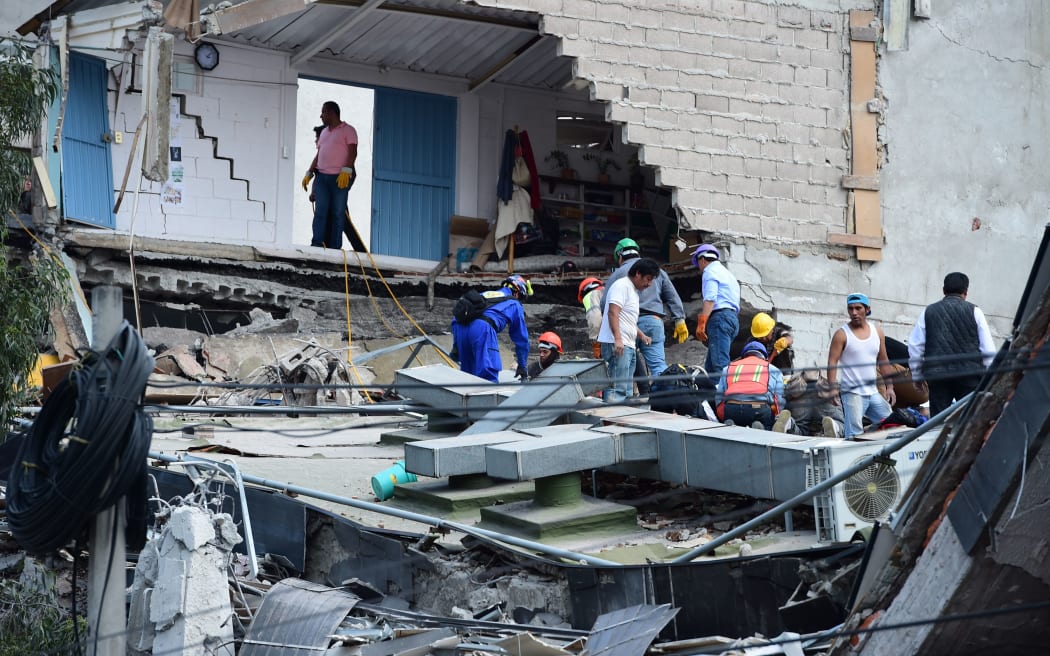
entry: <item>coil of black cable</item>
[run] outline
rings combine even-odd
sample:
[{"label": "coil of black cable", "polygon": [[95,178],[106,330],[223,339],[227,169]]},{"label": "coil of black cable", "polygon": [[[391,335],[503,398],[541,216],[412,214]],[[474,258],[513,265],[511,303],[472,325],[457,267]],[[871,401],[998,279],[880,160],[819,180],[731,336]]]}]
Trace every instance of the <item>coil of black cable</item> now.
[{"label": "coil of black cable", "polygon": [[61,548],[79,536],[90,518],[125,498],[128,512],[127,539],[129,548],[138,549],[144,544],[147,518],[147,456],[153,428],[152,420],[142,409],[141,399],[155,363],[137,332],[125,321],[104,352],[90,351],[49,396],[23,442],[11,470],[7,491],[8,524],[16,541],[27,551],[41,553]]}]

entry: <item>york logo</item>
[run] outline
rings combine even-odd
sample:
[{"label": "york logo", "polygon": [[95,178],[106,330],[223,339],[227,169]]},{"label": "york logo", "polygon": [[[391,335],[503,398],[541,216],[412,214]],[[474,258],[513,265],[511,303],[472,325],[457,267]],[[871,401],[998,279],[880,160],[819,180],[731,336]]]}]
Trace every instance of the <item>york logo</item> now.
[{"label": "york logo", "polygon": [[923,460],[927,452],[925,449],[920,451],[912,451],[908,452],[908,460]]}]

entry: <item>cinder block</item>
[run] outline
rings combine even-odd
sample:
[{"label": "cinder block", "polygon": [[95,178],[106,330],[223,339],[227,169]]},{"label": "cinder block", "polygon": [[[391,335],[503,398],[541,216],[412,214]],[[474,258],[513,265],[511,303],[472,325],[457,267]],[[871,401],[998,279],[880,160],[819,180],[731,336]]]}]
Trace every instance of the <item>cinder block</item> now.
[{"label": "cinder block", "polygon": [[581,21],[579,25],[579,35],[580,39],[593,40],[591,41],[611,40],[613,35],[613,27],[612,23],[595,21]]},{"label": "cinder block", "polygon": [[549,14],[545,14],[540,17],[539,29],[542,34],[553,35],[564,37],[577,37],[579,33],[579,20],[576,18],[571,18],[567,16],[558,16]]},{"label": "cinder block", "polygon": [[747,213],[751,215],[756,215],[764,217],[772,217],[776,216],[777,208],[777,202],[775,198],[762,197],[750,197],[745,200],[745,208]]},{"label": "cinder block", "polygon": [[775,179],[763,179],[760,187],[762,196],[787,199],[792,197],[792,185],[790,181],[786,181]]},{"label": "cinder block", "polygon": [[702,171],[698,171],[693,174],[693,186],[698,189],[710,191],[718,193],[725,193],[727,185],[727,176],[720,173],[714,173]]},{"label": "cinder block", "polygon": [[711,170],[713,165],[713,157],[711,154],[698,152],[691,150],[680,150],[677,159],[681,168],[695,170]]},{"label": "cinder block", "polygon": [[685,109],[694,109],[696,106],[696,95],[688,92],[667,90],[662,92],[661,97],[663,105],[670,108]]},{"label": "cinder block", "polygon": [[[727,185],[726,189],[727,193],[738,195],[742,197],[754,197],[760,195],[760,179],[758,178],[735,175],[729,175],[727,178]],[[744,203],[744,211],[751,211],[747,206],[747,202]]]},{"label": "cinder block", "polygon": [[710,165],[712,170],[725,174],[736,175],[744,175],[744,160],[741,156],[727,155],[711,155],[711,161]]},{"label": "cinder block", "polygon": [[729,229],[738,233],[757,236],[761,236],[761,218],[759,217],[740,214],[734,214],[729,217]]},{"label": "cinder block", "polygon": [[825,69],[810,66],[808,67],[796,67],[794,80],[796,84],[814,87],[825,87],[827,78]]},{"label": "cinder block", "polygon": [[[679,36],[679,49],[685,53],[709,53],[714,51],[713,46],[713,37],[709,35],[690,32],[682,32]],[[695,66],[695,57],[693,66]]]},{"label": "cinder block", "polygon": [[795,78],[795,68],[789,65],[781,63],[762,63],[760,66],[760,72],[758,76],[761,79],[777,83],[793,83]]},{"label": "cinder block", "polygon": [[674,110],[662,109],[658,107],[648,107],[645,111],[645,125],[667,131],[672,131],[676,129],[678,124],[679,112]]},{"label": "cinder block", "polygon": [[699,54],[696,58],[696,65],[697,69],[706,73],[719,76],[729,74],[729,64],[737,59],[729,59],[722,57]]},{"label": "cinder block", "polygon": [[804,241],[808,241],[822,244],[827,242],[828,234],[828,226],[820,223],[805,223],[796,225],[795,232],[796,239]]},{"label": "cinder block", "polygon": [[778,218],[763,218],[761,221],[762,226],[761,235],[766,238],[779,239],[795,239],[794,229],[795,224],[790,221]]},{"label": "cinder block", "polygon": [[644,74],[645,81],[648,85],[663,88],[678,88],[678,70],[647,69]]},{"label": "cinder block", "polygon": [[559,55],[563,56],[585,58],[591,58],[596,56],[595,51],[595,42],[581,38],[562,38],[559,42],[558,47]]},{"label": "cinder block", "polygon": [[826,32],[809,29],[801,29],[794,33],[794,43],[799,46],[815,50],[825,50],[829,48],[829,41],[830,35]]}]

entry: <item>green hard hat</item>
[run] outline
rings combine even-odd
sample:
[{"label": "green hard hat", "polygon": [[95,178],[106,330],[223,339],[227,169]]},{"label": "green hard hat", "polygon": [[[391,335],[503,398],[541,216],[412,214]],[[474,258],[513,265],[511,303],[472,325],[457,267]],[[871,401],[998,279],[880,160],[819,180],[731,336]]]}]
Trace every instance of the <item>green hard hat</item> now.
[{"label": "green hard hat", "polygon": [[614,251],[614,258],[619,259],[622,254],[640,256],[640,249],[637,243],[632,238],[622,238],[616,245]]}]

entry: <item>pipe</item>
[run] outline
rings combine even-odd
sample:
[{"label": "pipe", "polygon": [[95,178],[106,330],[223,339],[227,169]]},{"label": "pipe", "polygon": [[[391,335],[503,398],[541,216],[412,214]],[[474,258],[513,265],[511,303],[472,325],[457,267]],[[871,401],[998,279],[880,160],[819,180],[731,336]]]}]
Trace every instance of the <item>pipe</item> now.
[{"label": "pipe", "polygon": [[875,461],[897,451],[940,424],[948,417],[970,400],[975,393],[971,392],[940,413],[870,456],[862,459],[842,472],[810,488],[791,499],[787,500],[732,530],[672,560],[671,563],[689,562],[701,555],[705,555],[754,528],[808,500],[820,493],[842,482],[856,473],[868,467]]},{"label": "pipe", "polygon": [[[277,490],[341,504],[359,509],[388,515],[432,526],[437,528],[453,530],[479,538],[505,543],[578,563],[583,562],[593,565],[622,567],[620,563],[561,549],[548,545],[506,535],[491,531],[417,513],[332,494],[295,485],[243,474],[243,480],[254,484],[272,488]],[[188,456],[190,460],[150,451],[148,457],[170,463],[182,463],[200,461],[211,462],[207,459]]]}]

